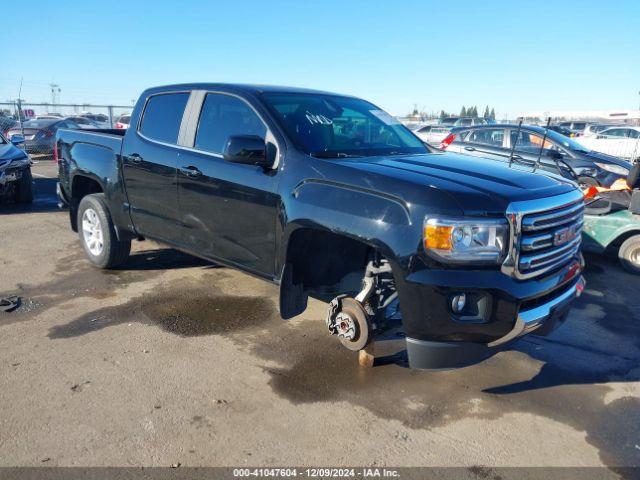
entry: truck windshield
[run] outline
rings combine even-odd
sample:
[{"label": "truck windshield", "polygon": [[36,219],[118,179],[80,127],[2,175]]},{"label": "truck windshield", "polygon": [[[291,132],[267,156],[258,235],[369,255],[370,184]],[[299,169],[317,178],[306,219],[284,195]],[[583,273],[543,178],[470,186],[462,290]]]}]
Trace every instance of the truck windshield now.
[{"label": "truck windshield", "polygon": [[263,94],[266,103],[282,127],[297,146],[309,155],[325,158],[345,158],[350,157],[429,153],[427,147],[413,134],[395,118],[371,104],[360,99],[330,95],[299,93],[286,94],[282,93],[274,94]]}]

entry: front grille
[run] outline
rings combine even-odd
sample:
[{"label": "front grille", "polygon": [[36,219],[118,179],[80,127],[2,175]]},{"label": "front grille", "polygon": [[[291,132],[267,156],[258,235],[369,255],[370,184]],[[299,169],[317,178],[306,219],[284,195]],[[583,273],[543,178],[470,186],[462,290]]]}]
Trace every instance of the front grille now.
[{"label": "front grille", "polygon": [[518,278],[525,279],[535,277],[559,268],[571,261],[578,253],[580,249],[583,223],[584,202],[581,193],[577,192],[569,195],[547,198],[540,201],[522,202],[516,205],[512,212],[508,215],[513,235],[510,254],[505,264],[511,266],[510,272]]}]

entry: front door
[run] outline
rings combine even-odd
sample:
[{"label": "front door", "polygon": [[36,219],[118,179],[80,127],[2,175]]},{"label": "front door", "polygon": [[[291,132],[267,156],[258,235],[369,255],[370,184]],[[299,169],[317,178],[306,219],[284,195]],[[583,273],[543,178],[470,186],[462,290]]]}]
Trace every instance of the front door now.
[{"label": "front door", "polygon": [[189,95],[185,92],[155,94],[149,98],[143,111],[139,129],[133,124],[125,136],[122,155],[123,174],[131,213],[131,217],[138,232],[149,237],[179,246],[181,238],[180,217],[177,198],[177,162],[178,150],[177,146],[178,134]]},{"label": "front door", "polygon": [[180,150],[178,158],[178,193],[184,245],[195,253],[234,264],[254,272],[269,276],[274,275],[276,226],[279,202],[277,191],[277,172],[256,166],[231,163],[225,160],[221,154],[230,135],[252,135],[267,138],[267,127],[253,109],[243,100],[235,96],[219,93],[207,93],[204,99],[192,150]]}]

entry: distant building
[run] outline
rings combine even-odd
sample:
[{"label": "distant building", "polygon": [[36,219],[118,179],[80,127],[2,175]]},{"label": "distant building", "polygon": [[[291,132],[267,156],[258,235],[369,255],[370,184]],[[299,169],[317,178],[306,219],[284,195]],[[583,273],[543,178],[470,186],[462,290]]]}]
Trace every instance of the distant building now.
[{"label": "distant building", "polygon": [[543,120],[550,117],[555,121],[564,120],[577,120],[596,121],[617,122],[635,124],[640,124],[640,110],[626,110],[621,109],[617,110],[560,110],[538,111],[528,111],[519,113],[517,117],[522,117],[526,119],[538,119]]}]

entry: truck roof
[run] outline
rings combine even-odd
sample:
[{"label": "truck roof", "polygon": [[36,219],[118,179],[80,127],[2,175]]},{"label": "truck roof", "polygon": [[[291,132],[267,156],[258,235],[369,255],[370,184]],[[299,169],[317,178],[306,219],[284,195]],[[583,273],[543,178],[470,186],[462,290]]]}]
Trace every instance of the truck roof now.
[{"label": "truck roof", "polygon": [[161,93],[165,91],[186,90],[216,90],[232,92],[239,92],[255,94],[268,93],[303,93],[342,96],[351,97],[351,95],[347,95],[324,91],[297,87],[268,85],[231,83],[189,83],[185,84],[175,84],[153,87],[148,89],[143,92],[144,96],[157,93]]}]

